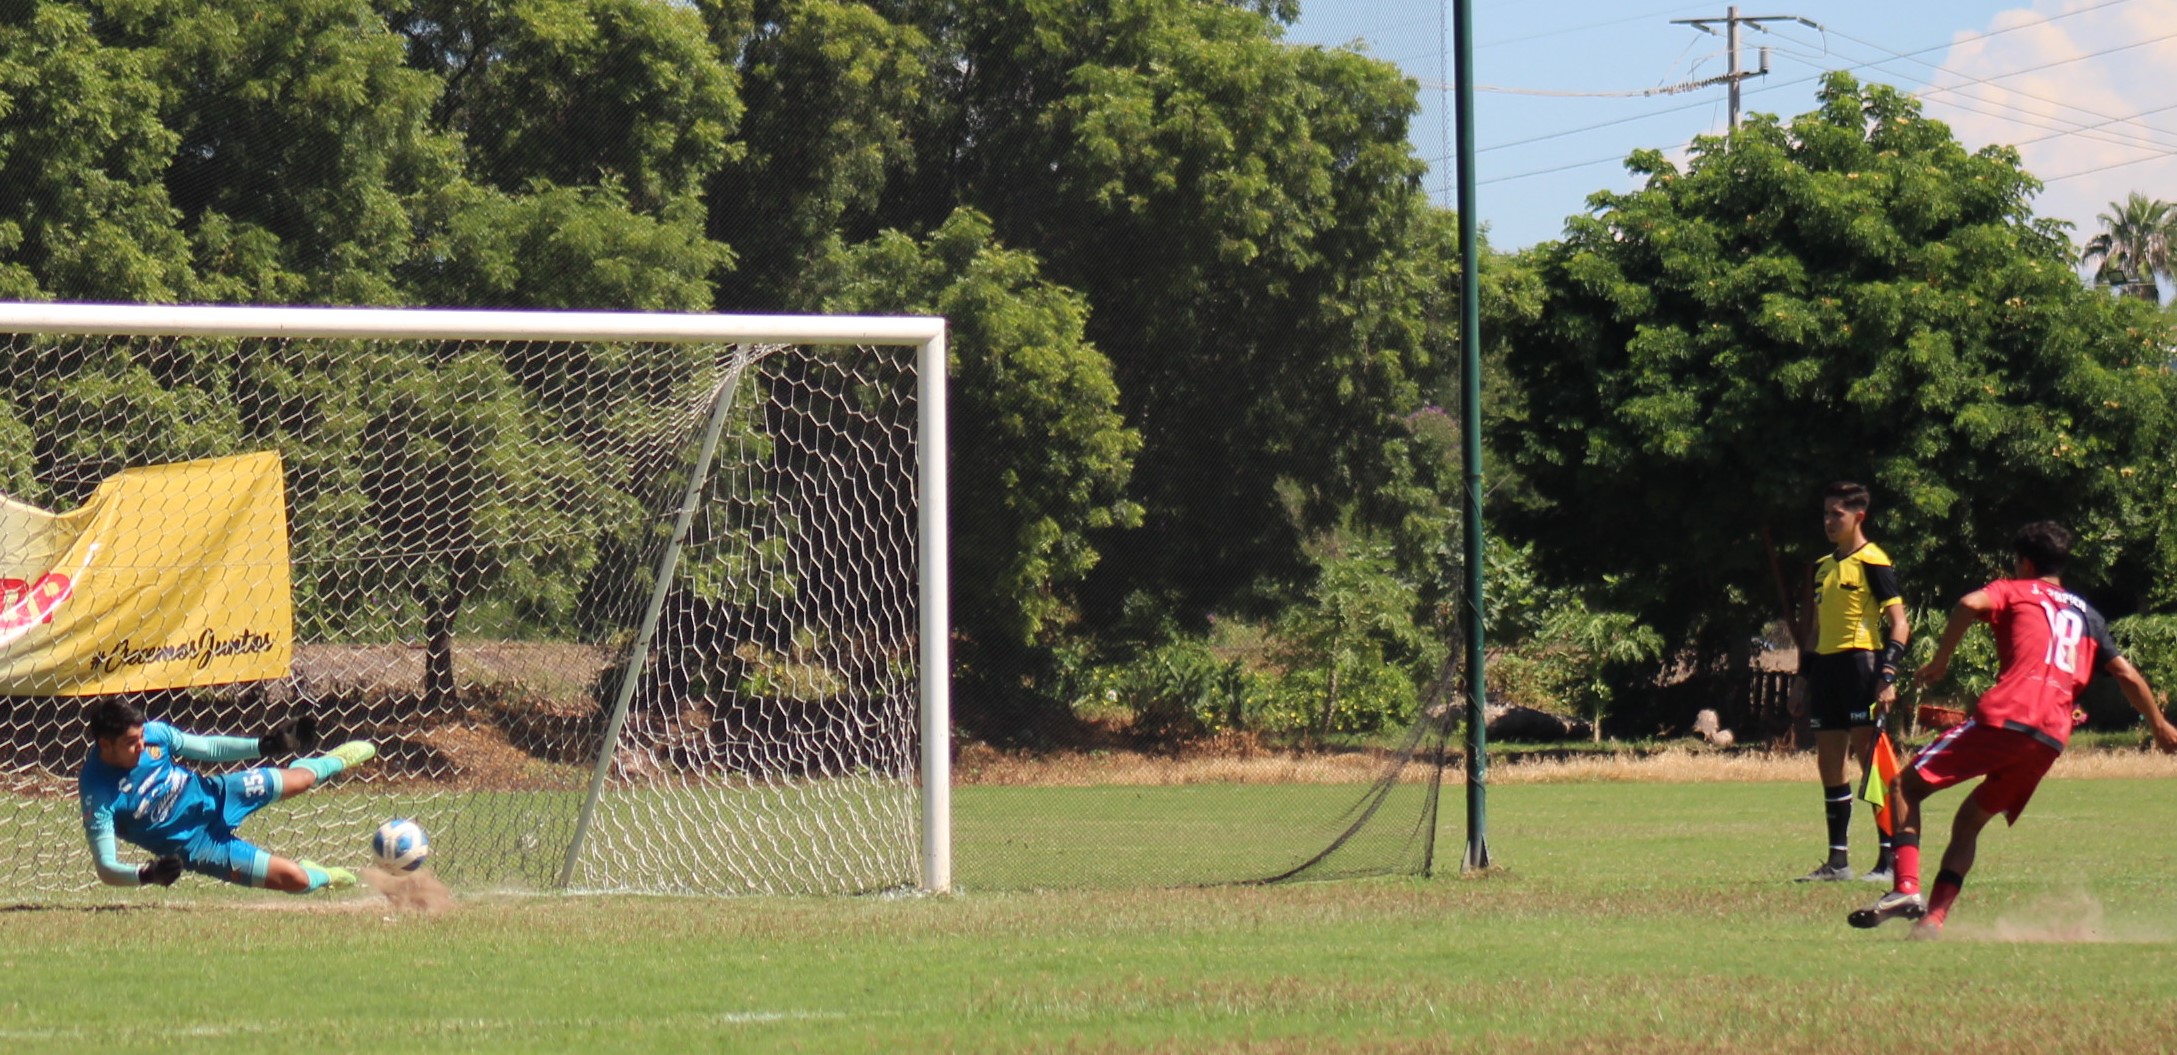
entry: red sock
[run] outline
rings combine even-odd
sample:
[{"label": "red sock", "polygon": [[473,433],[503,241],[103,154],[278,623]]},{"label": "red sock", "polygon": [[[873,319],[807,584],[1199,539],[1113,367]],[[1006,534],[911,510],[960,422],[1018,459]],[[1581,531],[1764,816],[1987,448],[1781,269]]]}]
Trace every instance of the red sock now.
[{"label": "red sock", "polygon": [[1902,842],[1894,848],[1895,857],[1894,870],[1894,888],[1896,892],[1908,894],[1919,892],[1920,886],[1920,848],[1916,840],[1911,842]]},{"label": "red sock", "polygon": [[1962,877],[1957,877],[1947,872],[1939,874],[1932,888],[1928,911],[1928,915],[1939,920],[1947,916],[1947,912],[1960,894],[1962,887]]}]

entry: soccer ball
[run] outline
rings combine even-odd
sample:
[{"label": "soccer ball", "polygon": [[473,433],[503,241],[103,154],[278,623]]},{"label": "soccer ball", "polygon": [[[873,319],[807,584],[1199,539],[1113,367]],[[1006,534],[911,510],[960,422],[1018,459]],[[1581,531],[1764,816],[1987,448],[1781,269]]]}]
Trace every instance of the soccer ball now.
[{"label": "soccer ball", "polygon": [[388,872],[407,873],[416,871],[428,858],[430,849],[426,832],[414,821],[403,817],[386,821],[377,829],[372,839],[371,848],[379,866]]}]

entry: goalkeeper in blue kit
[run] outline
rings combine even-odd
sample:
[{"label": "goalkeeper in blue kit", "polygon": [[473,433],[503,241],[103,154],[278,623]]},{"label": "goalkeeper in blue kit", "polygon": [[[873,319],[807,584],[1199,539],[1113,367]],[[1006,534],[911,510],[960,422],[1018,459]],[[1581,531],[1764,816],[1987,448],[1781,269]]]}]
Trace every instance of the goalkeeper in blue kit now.
[{"label": "goalkeeper in blue kit", "polygon": [[[79,794],[85,830],[101,882],[111,886],[172,885],[185,869],[235,884],[301,894],[324,888],[354,886],[356,877],[346,870],[275,856],[238,837],[234,830],[259,807],[305,791],[376,756],[376,748],[367,741],[352,741],[284,767],[259,767],[217,776],[196,773],[181,761],[225,762],[314,752],[319,739],[314,718],[301,715],[258,737],[206,736],[187,733],[165,722],[147,721],[143,710],[125,700],[110,699],[92,706],[87,717],[93,745],[79,774]],[[154,854],[154,860],[132,868],[119,862],[116,837]]]}]

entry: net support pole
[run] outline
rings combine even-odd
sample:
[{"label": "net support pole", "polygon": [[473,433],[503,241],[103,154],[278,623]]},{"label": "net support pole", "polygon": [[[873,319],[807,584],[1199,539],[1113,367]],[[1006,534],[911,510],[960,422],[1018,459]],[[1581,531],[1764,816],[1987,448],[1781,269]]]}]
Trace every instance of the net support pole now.
[{"label": "net support pole", "polygon": [[1482,492],[1478,222],[1476,211],[1471,0],[1452,0],[1456,57],[1455,86],[1458,233],[1462,270],[1460,278],[1463,446],[1465,486],[1464,536],[1466,573],[1465,636],[1467,719],[1466,754],[1467,833],[1463,871],[1485,871],[1491,864],[1486,832],[1487,756],[1483,577],[1484,567]]},{"label": "net support pole", "polygon": [[593,775],[566,852],[558,883],[562,889],[570,886],[608,775],[615,748],[636,688],[648,660],[649,653],[680,556],[681,548],[693,522],[737,384],[750,359],[745,346],[735,351],[726,375],[712,398],[710,416],[675,519],[673,529],[660,558],[651,594],[619,679],[608,721],[604,730]]},{"label": "net support pole", "polygon": [[918,384],[919,429],[917,438],[920,712],[922,799],[922,891],[945,894],[951,890],[950,725],[948,461],[946,391],[947,357],[945,333],[942,329],[919,347]]}]

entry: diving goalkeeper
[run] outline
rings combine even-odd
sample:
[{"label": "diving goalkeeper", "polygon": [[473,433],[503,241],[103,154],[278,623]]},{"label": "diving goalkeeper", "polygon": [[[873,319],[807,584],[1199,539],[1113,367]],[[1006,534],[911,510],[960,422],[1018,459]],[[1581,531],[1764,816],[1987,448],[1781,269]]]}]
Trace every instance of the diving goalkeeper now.
[{"label": "diving goalkeeper", "polygon": [[[322,755],[299,758],[290,766],[253,768],[218,776],[201,775],[179,764],[183,761],[224,762],[313,752],[320,741],[314,717],[297,716],[259,737],[199,736],[147,718],[139,706],[110,698],[91,707],[87,717],[93,745],[79,774],[79,794],[85,831],[101,882],[111,886],[172,885],[185,869],[235,884],[301,894],[324,888],[353,886],[357,880],[350,871],[274,856],[237,836],[235,829],[260,807],[307,790],[376,756],[376,748],[368,741],[350,741]],[[117,859],[116,836],[155,855],[153,860],[133,868]]]}]

